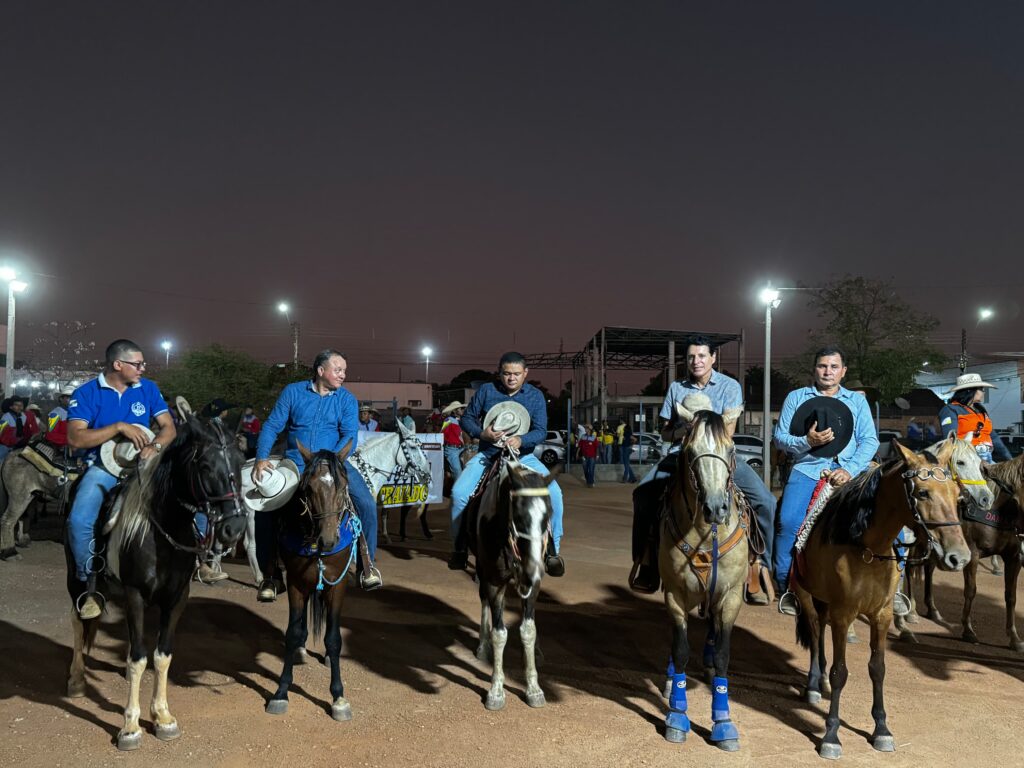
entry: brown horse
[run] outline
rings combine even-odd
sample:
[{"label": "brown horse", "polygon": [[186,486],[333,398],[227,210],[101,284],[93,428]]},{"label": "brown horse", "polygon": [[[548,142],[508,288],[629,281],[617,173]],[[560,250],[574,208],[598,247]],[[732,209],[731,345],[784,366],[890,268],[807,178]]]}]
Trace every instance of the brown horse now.
[{"label": "brown horse", "polygon": [[[1024,516],[1021,511],[1024,505],[1024,454],[1012,460],[993,465],[981,464],[981,472],[992,480],[998,492],[990,513],[967,514],[971,517],[983,517],[986,521],[963,519],[963,533],[972,553],[971,561],[964,571],[964,601],[961,619],[963,641],[976,644],[980,642],[974,630],[971,617],[976,592],[979,559],[998,554],[1005,560],[1004,575],[1004,594],[1006,610],[1006,630],[1010,649],[1024,653],[1024,644],[1016,628],[1015,615],[1018,576],[1022,568],[1022,536],[1024,532]],[[924,568],[924,586],[925,616],[937,622],[943,622],[943,618],[935,604],[932,586],[934,566],[930,561]]]},{"label": "brown horse", "polygon": [[918,456],[893,440],[898,456],[881,466],[870,468],[837,490],[824,509],[795,565],[794,589],[803,609],[797,623],[797,637],[802,646],[811,650],[805,699],[812,704],[821,700],[825,657],[823,628],[827,622],[832,625],[833,663],[829,676],[832,698],[819,755],[832,760],[841,757],[839,703],[847,679],[846,652],[848,628],[858,615],[865,615],[871,627],[871,659],[868,666],[873,689],[872,716],[876,725],[870,739],[876,751],[895,751],[895,741],[887,726],[883,697],[887,631],[893,616],[892,602],[899,578],[898,557],[892,545],[902,527],[909,527],[926,540],[944,570],[962,570],[971,558],[957,515],[958,488],[948,468],[954,444],[946,440],[937,452],[926,450]]},{"label": "brown horse", "polygon": [[728,683],[731,632],[742,604],[749,563],[748,524],[738,504],[733,479],[736,458],[735,447],[726,430],[727,420],[736,420],[738,409],[724,417],[710,410],[710,403],[705,396],[690,395],[676,408],[681,418],[690,426],[679,452],[679,470],[669,493],[669,506],[663,518],[659,554],[659,572],[665,587],[665,602],[672,624],[672,646],[666,685],[670,710],[666,718],[665,739],[676,743],[684,741],[691,728],[687,713],[686,670],[690,650],[687,629],[688,612],[699,605],[709,618],[709,629],[705,642],[703,663],[708,681],[713,686],[711,743],[728,752],[739,748],[739,733],[729,714]]},{"label": "brown horse", "polygon": [[302,659],[307,635],[307,606],[311,611],[314,637],[323,632],[327,659],[331,667],[331,716],[336,722],[352,719],[351,706],[345,698],[340,672],[340,655],[342,644],[340,621],[349,570],[354,561],[359,530],[358,521],[349,494],[345,460],[352,446],[351,441],[336,454],[325,449],[312,454],[300,442],[297,446],[304,461],[305,467],[299,490],[281,512],[282,530],[280,552],[287,571],[289,614],[284,665],[277,690],[266,704],[265,712],[276,715],[287,713],[288,693],[293,678],[293,665]]}]

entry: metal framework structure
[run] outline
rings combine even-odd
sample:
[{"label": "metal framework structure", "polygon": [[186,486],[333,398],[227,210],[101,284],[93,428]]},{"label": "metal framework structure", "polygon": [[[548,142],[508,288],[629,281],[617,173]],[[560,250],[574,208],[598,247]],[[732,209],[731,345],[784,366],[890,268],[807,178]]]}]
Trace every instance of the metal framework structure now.
[{"label": "metal framework structure", "polygon": [[743,357],[744,333],[727,333],[606,326],[598,330],[578,353],[545,353],[525,355],[529,368],[573,368],[574,411],[577,418],[607,418],[608,397],[607,386],[607,370],[668,370],[670,378],[676,378],[676,349],[683,355],[687,341],[696,336],[705,336],[718,348],[733,341],[738,342],[738,371],[744,371]]}]

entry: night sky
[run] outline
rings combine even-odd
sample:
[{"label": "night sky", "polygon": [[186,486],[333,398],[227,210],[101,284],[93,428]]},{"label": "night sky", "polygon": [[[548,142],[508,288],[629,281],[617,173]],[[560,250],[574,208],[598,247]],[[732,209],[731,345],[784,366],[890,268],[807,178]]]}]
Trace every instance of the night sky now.
[{"label": "night sky", "polygon": [[[19,327],[58,318],[96,321],[96,341],[131,336],[158,359],[160,338],[182,347],[217,341],[243,348],[267,362],[289,360],[288,324],[273,306],[286,298],[302,328],[302,357],[330,344],[348,352],[351,379],[422,378],[421,345],[435,346],[430,379],[442,382],[465,367],[490,367],[505,348],[534,352],[578,349],[602,324],[735,332],[747,328],[749,359],[762,353],[761,284],[817,283],[847,273],[892,279],[904,297],[942,319],[935,341],[952,353],[966,324],[976,352],[1024,349],[1018,299],[1024,286],[1024,48],[1024,4],[985,2],[504,2],[5,2],[0,8],[0,240],[32,284],[17,306]],[[784,356],[802,349],[811,319],[792,293],[775,314],[775,341]],[[997,316],[975,330],[977,307],[995,307]]]}]

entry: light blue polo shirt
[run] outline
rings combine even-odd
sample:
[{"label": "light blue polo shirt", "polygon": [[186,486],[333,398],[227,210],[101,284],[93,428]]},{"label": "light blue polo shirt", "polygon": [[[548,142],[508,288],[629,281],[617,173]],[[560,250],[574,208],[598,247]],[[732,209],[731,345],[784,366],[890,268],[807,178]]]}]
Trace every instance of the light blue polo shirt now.
[{"label": "light blue polo shirt", "polygon": [[[169,410],[155,383],[144,378],[121,393],[106,383],[102,373],[94,379],[78,387],[72,395],[68,410],[68,421],[84,421],[90,429],[103,428],[119,422],[124,422],[149,427],[152,420]],[[99,448],[93,448],[85,455],[90,462],[98,453]]]}]

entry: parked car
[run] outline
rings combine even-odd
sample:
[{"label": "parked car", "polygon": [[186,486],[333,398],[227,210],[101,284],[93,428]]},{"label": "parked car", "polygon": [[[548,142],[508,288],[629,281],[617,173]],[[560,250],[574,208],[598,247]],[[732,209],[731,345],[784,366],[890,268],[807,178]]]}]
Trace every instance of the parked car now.
[{"label": "parked car", "polygon": [[763,440],[758,436],[746,434],[738,433],[733,435],[733,441],[736,447],[736,454],[738,459],[744,461],[760,474],[763,467]]},{"label": "parked car", "polygon": [[533,453],[545,466],[552,466],[564,462],[566,454],[565,432],[561,431],[549,430],[544,441],[540,443],[534,448]]},{"label": "parked car", "polygon": [[631,462],[635,462],[653,463],[660,460],[667,450],[667,446],[663,446],[663,442],[660,435],[649,433],[634,433],[634,438],[638,441],[632,446],[631,457]]}]

